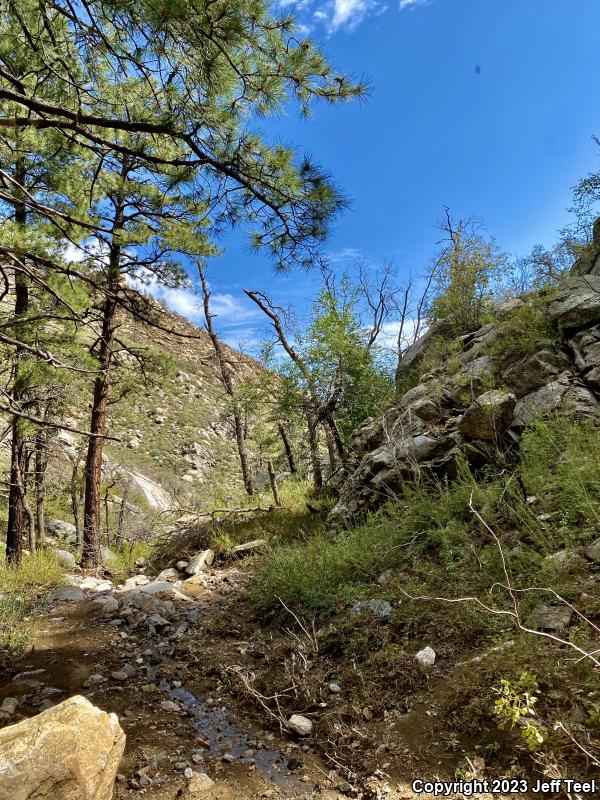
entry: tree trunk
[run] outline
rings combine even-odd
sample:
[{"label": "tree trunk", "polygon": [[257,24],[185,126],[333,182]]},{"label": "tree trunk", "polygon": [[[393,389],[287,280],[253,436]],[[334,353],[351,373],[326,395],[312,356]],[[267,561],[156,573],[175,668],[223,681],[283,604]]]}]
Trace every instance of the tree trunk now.
[{"label": "tree trunk", "polygon": [[282,504],[280,500],[278,489],[276,476],[273,467],[272,460],[267,460],[267,466],[271,488],[275,504],[277,507],[281,507]]},{"label": "tree trunk", "polygon": [[83,549],[81,563],[82,567],[91,569],[98,568],[101,562],[100,549],[100,524],[101,500],[102,461],[107,412],[111,381],[111,371],[113,360],[113,344],[117,323],[118,304],[116,295],[119,290],[121,246],[118,236],[123,225],[124,203],[122,196],[115,200],[112,234],[107,275],[107,295],[102,307],[102,328],[98,351],[99,373],[94,384],[93,401],[90,425],[90,432],[84,472],[84,484]]},{"label": "tree trunk", "polygon": [[287,432],[283,423],[280,420],[277,425],[278,431],[283,443],[284,448],[289,467],[290,473],[293,475],[297,473],[297,468],[295,462],[293,453]]},{"label": "tree trunk", "polygon": [[337,467],[337,453],[335,443],[332,432],[328,425],[324,426],[325,431],[327,447],[329,458],[329,467],[330,475],[334,473]]},{"label": "tree trunk", "polygon": [[[25,495],[26,451],[24,429],[24,421],[15,416],[12,420],[11,427],[12,434],[10,480],[6,545],[6,562],[17,567],[21,562],[26,520]],[[14,316],[17,318],[27,313],[29,308],[29,290],[26,278],[16,271],[15,276],[15,293]],[[15,349],[15,360],[13,373],[12,398],[13,405],[18,406],[25,395],[19,361],[27,355],[21,347]],[[26,222],[25,205],[17,204],[15,208],[15,221],[19,227],[24,227]],[[23,170],[18,165],[14,175],[22,186],[24,180]]]},{"label": "tree trunk", "polygon": [[323,486],[323,480],[318,443],[318,433],[317,424],[313,412],[309,409],[307,412],[307,421],[311,461],[313,476],[313,482],[315,490],[320,491]]},{"label": "tree trunk", "polygon": [[35,484],[36,496],[35,501],[36,519],[36,523],[39,547],[44,547],[45,543],[45,505],[46,483],[46,475],[48,463],[48,434],[47,429],[43,429],[38,432],[35,442]]},{"label": "tree trunk", "polygon": [[112,347],[116,324],[117,303],[109,296],[103,306],[102,334],[99,351],[99,376],[95,379],[90,429],[91,435],[89,440],[84,471],[84,502],[82,567],[87,568],[97,568],[100,564],[100,526],[103,437],[106,427],[106,418],[110,388],[110,372],[112,364]]},{"label": "tree trunk", "polygon": [[212,322],[212,315],[210,311],[210,292],[206,278],[203,264],[198,261],[198,267],[203,294],[203,301],[206,329],[213,346],[219,369],[219,377],[224,388],[231,400],[238,453],[243,483],[248,496],[253,496],[254,492],[245,443],[246,433],[246,425],[236,402],[235,390],[230,369],[228,364],[220,341],[214,329]]}]

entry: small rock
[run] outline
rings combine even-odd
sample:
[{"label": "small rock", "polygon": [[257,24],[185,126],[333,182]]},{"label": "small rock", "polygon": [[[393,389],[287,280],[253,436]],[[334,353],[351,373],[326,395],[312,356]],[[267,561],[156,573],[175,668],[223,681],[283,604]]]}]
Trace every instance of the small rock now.
[{"label": "small rock", "polygon": [[163,700],[160,704],[160,708],[164,711],[170,712],[179,713],[181,710],[180,706],[176,703],[172,701],[168,700]]},{"label": "small rock", "polygon": [[369,611],[377,617],[381,619],[386,619],[392,614],[392,606],[388,601],[379,599],[371,599],[358,602],[352,607],[352,613],[356,615],[364,612],[365,611]]},{"label": "small rock", "polygon": [[129,676],[128,675],[124,670],[119,670],[111,673],[111,676],[114,680],[119,681],[123,681],[127,680]]},{"label": "small rock", "polygon": [[182,572],[186,570],[189,564],[189,562],[187,561],[181,560],[177,562],[176,567],[179,572]]},{"label": "small rock", "polygon": [[416,653],[415,658],[422,666],[427,667],[433,666],[435,662],[436,658],[436,654],[434,650],[429,645]]},{"label": "small rock", "polygon": [[313,730],[313,722],[304,716],[297,714],[293,714],[288,720],[288,728],[300,736],[309,736]]},{"label": "small rock", "polygon": [[267,544],[265,539],[258,539],[252,541],[246,542],[235,546],[232,551],[232,554],[240,556],[260,549]]},{"label": "small rock", "polygon": [[137,669],[132,665],[128,663],[127,663],[122,666],[121,671],[122,672],[129,678],[130,677],[134,677],[137,673]]},{"label": "small rock", "polygon": [[230,753],[224,753],[222,757],[222,761],[226,763],[234,763],[235,761],[235,757]]},{"label": "small rock", "polygon": [[330,683],[328,686],[329,691],[334,694],[341,694],[342,690],[341,686],[338,685],[340,684],[334,683]]},{"label": "small rock", "polygon": [[14,714],[19,706],[19,699],[12,697],[5,697],[1,705],[0,710],[4,711],[11,715]]},{"label": "small rock", "polygon": [[106,681],[106,678],[102,674],[98,673],[93,673],[95,674],[90,675],[84,684],[86,686],[98,685]]},{"label": "small rock", "polygon": [[186,767],[184,770],[184,777],[189,780],[193,778],[194,774],[194,772],[191,767]]},{"label": "small rock", "polygon": [[188,784],[187,789],[190,797],[195,798],[209,798],[215,782],[205,773],[194,773]]},{"label": "small rock", "polygon": [[169,568],[162,571],[157,575],[156,580],[160,581],[179,580],[179,573],[177,569],[173,568]]}]

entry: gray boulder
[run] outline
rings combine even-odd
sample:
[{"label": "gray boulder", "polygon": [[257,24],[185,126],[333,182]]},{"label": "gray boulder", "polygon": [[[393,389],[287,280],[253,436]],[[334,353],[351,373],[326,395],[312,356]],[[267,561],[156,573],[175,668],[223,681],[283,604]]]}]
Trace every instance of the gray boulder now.
[{"label": "gray boulder", "polygon": [[105,546],[101,546],[100,551],[101,559],[104,566],[110,569],[112,567],[117,567],[119,564],[119,559],[117,555],[109,548]]},{"label": "gray boulder", "polygon": [[558,632],[562,632],[566,630],[573,616],[573,610],[567,606],[548,606],[540,605],[534,609],[526,621],[527,626],[534,629]]},{"label": "gray boulder", "polygon": [[50,536],[74,542],[76,541],[76,527],[71,523],[60,520],[51,520],[46,525],[46,531]]},{"label": "gray boulder", "polygon": [[600,538],[598,538],[590,545],[586,548],[585,553],[590,560],[596,564],[600,564]]},{"label": "gray boulder", "polygon": [[401,378],[417,365],[434,339],[439,337],[447,339],[452,336],[454,329],[452,321],[444,319],[433,323],[420,338],[406,350],[398,366],[396,376],[397,380]]},{"label": "gray boulder", "polygon": [[85,600],[85,596],[81,589],[71,586],[61,586],[54,590],[49,597],[50,602],[81,602]]},{"label": "gray boulder", "polygon": [[59,564],[69,569],[74,569],[77,564],[76,559],[74,555],[68,551],[61,549],[54,549],[50,552],[52,552]]},{"label": "gray boulder", "polygon": [[203,550],[191,558],[186,569],[186,575],[193,576],[203,571],[206,566],[210,566],[214,559],[214,551],[210,549]]},{"label": "gray boulder", "polygon": [[513,394],[503,390],[491,390],[479,396],[473,404],[468,407],[459,423],[459,430],[466,437],[479,440],[495,440],[498,436],[502,435],[511,423],[516,402],[516,398]]},{"label": "gray boulder", "polygon": [[582,328],[592,322],[600,320],[600,275],[587,274],[589,275],[571,277],[563,284],[549,306],[548,312],[551,319],[556,322],[563,328],[569,329],[576,328]]}]

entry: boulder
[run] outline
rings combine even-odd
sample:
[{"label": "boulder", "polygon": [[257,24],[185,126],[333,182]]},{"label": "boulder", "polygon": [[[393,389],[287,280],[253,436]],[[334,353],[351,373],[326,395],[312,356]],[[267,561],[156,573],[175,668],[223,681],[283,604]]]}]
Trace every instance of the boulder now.
[{"label": "boulder", "polygon": [[75,696],[31,718],[0,730],[0,800],[111,800],[117,769],[125,747],[125,736],[115,715],[105,713],[80,696]]},{"label": "boulder", "polygon": [[61,520],[51,520],[46,525],[46,532],[51,536],[64,539],[68,541],[76,542],[76,527],[71,523]]},{"label": "boulder", "polygon": [[591,544],[586,548],[585,553],[587,557],[596,564],[600,564],[600,537]]},{"label": "boulder", "polygon": [[450,320],[442,319],[431,325],[426,331],[416,342],[406,349],[400,362],[397,369],[396,377],[397,381],[407,374],[411,369],[417,365],[434,339],[441,337],[446,339],[452,336],[454,330],[454,326]]},{"label": "boulder", "polygon": [[104,566],[110,569],[119,566],[119,557],[109,548],[105,546],[101,546],[100,551],[101,559]]},{"label": "boulder", "polygon": [[511,423],[516,402],[515,395],[503,390],[491,390],[479,396],[473,404],[468,407],[459,423],[459,431],[468,438],[480,440],[494,440],[506,430]]},{"label": "boulder", "polygon": [[50,552],[52,552],[59,564],[69,569],[74,569],[77,564],[76,559],[74,555],[68,551],[61,549],[54,549]]},{"label": "boulder", "polygon": [[600,320],[600,275],[589,274],[584,276],[574,276],[565,281],[549,305],[548,311],[550,319],[556,322],[563,328],[569,329],[582,328],[592,322]]},{"label": "boulder", "polygon": [[557,571],[567,571],[571,569],[577,569],[586,565],[585,559],[577,551],[570,549],[565,549],[547,556],[543,562],[545,566]]},{"label": "boulder", "polygon": [[81,589],[70,586],[61,586],[54,590],[49,597],[50,602],[80,602],[85,600],[85,596]]},{"label": "boulder", "polygon": [[556,380],[518,400],[514,412],[513,424],[519,426],[526,426],[530,424],[536,419],[560,410],[572,415],[580,417],[593,417],[598,411],[598,402],[594,395],[586,388],[576,383],[572,383],[570,373],[563,373]]},{"label": "boulder", "polygon": [[159,581],[175,581],[179,579],[179,573],[177,569],[173,568],[168,568],[163,570],[157,575],[156,580]]},{"label": "boulder", "polygon": [[534,629],[558,632],[562,632],[566,630],[570,622],[573,615],[573,610],[567,606],[546,606],[540,605],[534,609],[526,621],[527,626]]},{"label": "boulder", "polygon": [[562,352],[545,349],[532,355],[509,366],[502,374],[502,381],[519,397],[541,388],[550,382],[562,371],[568,366],[568,359]]},{"label": "boulder", "polygon": [[205,567],[211,565],[214,559],[214,551],[210,549],[203,550],[191,558],[186,569],[186,574],[190,576],[196,575],[204,570]]}]

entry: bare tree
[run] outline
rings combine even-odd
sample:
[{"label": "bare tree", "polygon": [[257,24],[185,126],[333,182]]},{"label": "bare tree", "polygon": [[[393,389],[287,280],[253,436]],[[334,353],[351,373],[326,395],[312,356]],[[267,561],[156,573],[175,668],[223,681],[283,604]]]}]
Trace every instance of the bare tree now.
[{"label": "bare tree", "polygon": [[323,486],[323,478],[319,453],[318,428],[319,421],[317,410],[320,405],[316,386],[312,375],[306,363],[286,335],[282,320],[285,313],[283,309],[274,305],[270,298],[265,294],[257,291],[244,290],[244,292],[262,311],[270,319],[281,345],[302,376],[306,386],[306,395],[304,403],[304,411],[307,423],[314,488],[320,490]]},{"label": "bare tree", "polygon": [[235,434],[242,477],[245,489],[248,495],[252,496],[254,492],[245,443],[245,420],[242,411],[238,405],[233,378],[233,371],[222,344],[217,335],[212,322],[214,316],[210,309],[210,292],[206,278],[205,269],[202,262],[198,260],[198,266],[203,296],[203,305],[206,329],[214,349],[218,370],[218,376],[230,400],[232,417],[234,422]]}]

